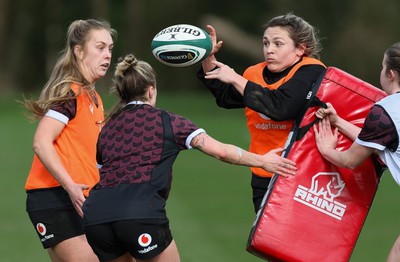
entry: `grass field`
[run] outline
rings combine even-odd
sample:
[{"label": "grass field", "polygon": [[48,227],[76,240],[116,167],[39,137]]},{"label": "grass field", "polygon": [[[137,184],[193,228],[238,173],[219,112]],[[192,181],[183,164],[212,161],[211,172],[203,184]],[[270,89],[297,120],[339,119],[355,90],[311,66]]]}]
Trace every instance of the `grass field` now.
[{"label": "grass field", "polygon": [[[234,166],[220,162],[193,150],[182,152],[177,159],[174,169],[174,181],[167,207],[173,233],[183,262],[223,261],[236,262],[249,262],[262,260],[246,252],[245,248],[251,226],[254,220],[254,214],[252,208],[249,171],[247,168]],[[21,262],[30,261],[49,261],[47,254],[42,248],[25,211],[25,193],[23,188],[32,158],[31,145],[36,123],[30,123],[24,118],[21,108],[10,98],[0,98],[0,164],[2,168],[0,190],[1,194],[0,239],[0,261]],[[395,203],[400,197],[400,189],[395,183],[390,174],[386,173],[380,185],[373,204],[351,258],[350,262],[384,261],[394,240],[399,233],[400,208]],[[197,95],[183,96],[176,94],[167,95],[160,91],[158,102],[159,107],[185,116],[207,130],[209,134],[224,142],[231,143],[247,148],[249,140],[242,110],[224,110],[217,107],[209,95]],[[110,99],[103,95],[107,109],[111,104]]]}]

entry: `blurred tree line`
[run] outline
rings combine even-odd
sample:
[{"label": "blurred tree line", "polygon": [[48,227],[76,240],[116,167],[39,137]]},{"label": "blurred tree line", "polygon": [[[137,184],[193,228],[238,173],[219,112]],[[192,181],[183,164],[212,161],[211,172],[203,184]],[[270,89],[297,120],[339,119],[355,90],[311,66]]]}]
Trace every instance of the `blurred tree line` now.
[{"label": "blurred tree line", "polygon": [[[158,73],[159,86],[164,90],[193,91],[203,89],[196,76],[199,65],[187,68],[171,68],[160,63],[151,55],[150,44],[152,39],[157,32],[168,26],[181,23],[193,24],[205,29],[206,24],[212,24],[216,28],[219,39],[225,42],[218,56],[219,60],[229,65],[240,74],[249,65],[263,60],[262,43],[263,26],[271,17],[291,12],[302,17],[318,29],[323,49],[320,57],[326,65],[338,67],[379,87],[379,75],[383,52],[391,44],[400,40],[399,21],[400,1],[396,0],[377,1],[373,0],[304,0],[300,1],[288,0],[256,0],[246,1],[232,0],[228,1],[202,0],[91,0],[86,1],[68,0],[0,0],[0,92],[34,93],[43,86],[60,52],[64,47],[67,27],[73,20],[92,18],[108,20],[119,33],[113,52],[113,66],[119,57],[132,52],[138,57],[151,63]],[[99,81],[98,88],[108,88],[111,84],[112,66],[106,78]]]}]

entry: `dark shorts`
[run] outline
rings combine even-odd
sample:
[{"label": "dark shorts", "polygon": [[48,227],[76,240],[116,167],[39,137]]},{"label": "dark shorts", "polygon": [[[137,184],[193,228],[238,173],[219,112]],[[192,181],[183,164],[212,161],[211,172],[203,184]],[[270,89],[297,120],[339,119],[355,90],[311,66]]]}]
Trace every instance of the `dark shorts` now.
[{"label": "dark shorts", "polygon": [[166,249],[170,244],[173,238],[169,226],[169,220],[123,220],[121,221],[95,225],[85,227],[85,231],[87,239],[92,248],[101,261],[106,261],[114,259],[128,252],[135,258],[140,259],[150,259],[158,255]]},{"label": "dark shorts", "polygon": [[253,195],[253,203],[255,212],[257,213],[261,206],[262,201],[266,192],[267,192],[269,184],[271,180],[271,177],[261,177],[254,174],[252,174],[252,178],[251,183]]},{"label": "dark shorts", "polygon": [[57,209],[37,211],[28,211],[29,216],[33,225],[42,244],[45,249],[52,247],[61,242],[67,239],[75,237],[84,234],[83,227],[83,220],[78,214],[73,207],[71,208]]}]

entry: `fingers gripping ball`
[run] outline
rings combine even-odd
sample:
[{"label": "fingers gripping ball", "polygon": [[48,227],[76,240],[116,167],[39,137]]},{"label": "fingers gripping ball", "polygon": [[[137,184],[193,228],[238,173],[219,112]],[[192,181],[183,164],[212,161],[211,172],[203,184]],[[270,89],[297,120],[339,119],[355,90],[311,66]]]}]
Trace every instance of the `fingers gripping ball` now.
[{"label": "fingers gripping ball", "polygon": [[186,67],[194,65],[205,59],[210,53],[212,49],[212,42],[210,36],[202,28],[187,24],[178,24],[163,29],[152,39],[151,48],[153,54],[157,60],[166,65],[173,67]]}]

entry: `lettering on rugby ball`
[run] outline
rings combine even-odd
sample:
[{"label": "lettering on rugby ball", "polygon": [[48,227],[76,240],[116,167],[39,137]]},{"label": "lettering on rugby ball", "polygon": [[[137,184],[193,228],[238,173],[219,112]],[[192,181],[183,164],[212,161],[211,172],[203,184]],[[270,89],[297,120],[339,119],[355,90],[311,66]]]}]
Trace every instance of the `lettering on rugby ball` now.
[{"label": "lettering on rugby ball", "polygon": [[204,60],[210,53],[212,49],[212,42],[210,37],[207,32],[197,26],[186,24],[180,24],[166,27],[154,36],[151,45],[151,49],[153,54],[157,60],[166,65],[173,67],[186,67],[194,65]]}]

